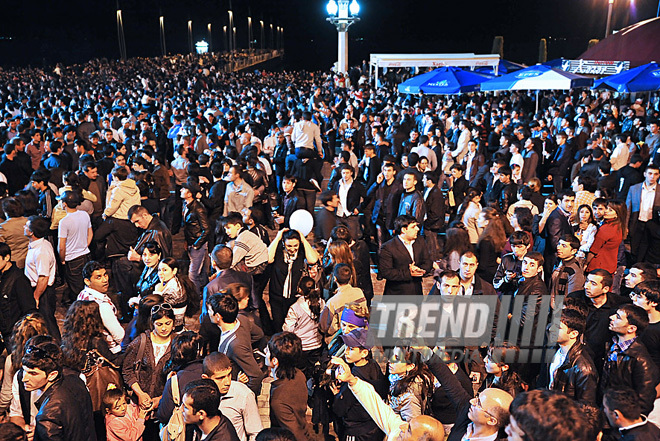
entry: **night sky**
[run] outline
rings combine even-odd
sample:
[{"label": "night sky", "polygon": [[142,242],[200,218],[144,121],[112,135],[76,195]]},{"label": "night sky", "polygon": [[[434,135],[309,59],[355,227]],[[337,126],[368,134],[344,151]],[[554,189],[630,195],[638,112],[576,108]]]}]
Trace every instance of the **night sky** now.
[{"label": "night sky", "polygon": [[[361,21],[350,28],[349,61],[356,64],[373,52],[404,52],[408,53],[463,52],[490,53],[494,35],[504,36],[504,55],[506,59],[528,64],[537,62],[539,38],[548,38],[548,58],[574,58],[586,50],[589,39],[604,37],[608,0],[475,0],[471,1],[359,0]],[[0,62],[3,66],[82,62],[99,57],[117,58],[119,54],[115,16],[115,0],[74,0],[58,1],[32,0],[3,7],[3,24],[0,28]],[[325,0],[252,0],[233,3],[239,47],[247,47],[247,15],[251,10],[254,38],[260,39],[259,19],[266,23],[266,46],[270,45],[268,26],[271,22],[284,28],[285,67],[299,69],[328,69],[336,59],[337,32],[326,20]],[[187,20],[193,20],[194,41],[207,37],[207,23],[212,23],[214,48],[224,48],[222,26],[227,24],[229,1],[191,0],[176,1],[168,0],[122,0],[121,4],[128,57],[160,55],[158,16],[164,14],[168,53],[187,52]],[[615,0],[613,19],[615,29],[655,16],[659,0]]]}]

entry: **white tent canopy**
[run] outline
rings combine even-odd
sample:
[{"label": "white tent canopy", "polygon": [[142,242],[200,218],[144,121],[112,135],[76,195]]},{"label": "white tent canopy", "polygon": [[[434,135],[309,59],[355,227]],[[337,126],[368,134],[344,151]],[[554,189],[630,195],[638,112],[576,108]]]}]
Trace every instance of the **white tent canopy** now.
[{"label": "white tent canopy", "polygon": [[375,80],[377,85],[379,68],[388,67],[441,67],[448,66],[467,67],[472,68],[489,66],[494,68],[496,75],[500,60],[499,54],[493,54],[479,55],[472,53],[451,53],[447,54],[370,54],[370,78],[372,74],[372,68],[376,67],[375,76]]}]

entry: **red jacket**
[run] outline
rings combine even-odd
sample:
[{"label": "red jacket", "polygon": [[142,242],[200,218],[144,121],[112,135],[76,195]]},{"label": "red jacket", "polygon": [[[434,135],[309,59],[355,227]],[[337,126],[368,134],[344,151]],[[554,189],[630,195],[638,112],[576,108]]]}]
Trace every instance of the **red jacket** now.
[{"label": "red jacket", "polygon": [[618,251],[621,241],[623,240],[622,233],[616,221],[606,221],[598,230],[592,245],[590,251],[594,256],[587,267],[586,272],[599,268],[604,269],[613,274],[617,268],[617,263]]}]

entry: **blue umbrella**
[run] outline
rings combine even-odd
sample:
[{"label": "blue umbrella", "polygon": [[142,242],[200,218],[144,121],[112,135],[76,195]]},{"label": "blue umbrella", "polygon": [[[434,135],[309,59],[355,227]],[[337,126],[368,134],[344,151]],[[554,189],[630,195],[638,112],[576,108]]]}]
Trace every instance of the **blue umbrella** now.
[{"label": "blue umbrella", "polygon": [[[502,75],[523,69],[527,66],[506,60],[500,60],[498,67],[498,75]],[[485,67],[480,67],[474,70],[474,72],[482,74],[490,75],[494,75],[494,68],[489,66]]]},{"label": "blue umbrella", "polygon": [[443,95],[465,93],[479,90],[479,85],[489,78],[483,75],[477,74],[454,67],[442,67],[427,73],[419,75],[399,84],[398,89],[399,93],[417,94],[418,93]]},{"label": "blue umbrella", "polygon": [[623,93],[655,91],[660,89],[660,67],[657,63],[653,62],[648,64],[637,67],[596,81],[593,87],[595,89],[608,89]]},{"label": "blue umbrella", "polygon": [[481,91],[509,90],[565,90],[583,87],[590,87],[594,81],[590,78],[556,69],[543,65],[535,65],[482,83],[481,87]]}]

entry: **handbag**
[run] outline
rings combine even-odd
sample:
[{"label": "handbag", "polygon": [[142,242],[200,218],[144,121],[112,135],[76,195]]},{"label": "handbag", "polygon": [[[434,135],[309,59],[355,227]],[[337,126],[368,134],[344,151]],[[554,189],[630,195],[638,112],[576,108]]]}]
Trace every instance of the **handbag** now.
[{"label": "handbag", "polygon": [[176,407],[174,409],[169,421],[162,428],[159,435],[161,441],[185,441],[185,428],[186,426],[183,417],[183,407],[180,402],[180,394],[177,375],[175,373],[171,378],[172,399]]},{"label": "handbag", "polygon": [[101,411],[103,406],[103,396],[107,389],[109,384],[114,384],[119,388],[123,388],[123,381],[118,367],[100,354],[95,348],[87,352],[84,369],[83,367],[82,373],[86,379],[86,383],[92,401],[93,411]]}]

